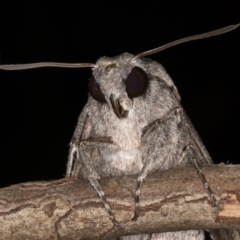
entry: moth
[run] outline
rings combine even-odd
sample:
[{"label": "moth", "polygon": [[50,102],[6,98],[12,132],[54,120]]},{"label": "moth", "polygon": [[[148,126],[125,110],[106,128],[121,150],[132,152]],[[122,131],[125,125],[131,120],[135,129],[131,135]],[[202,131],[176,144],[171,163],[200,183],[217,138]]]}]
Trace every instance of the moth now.
[{"label": "moth", "polygon": [[[125,53],[115,57],[102,57],[94,64],[37,63],[21,65],[0,65],[0,69],[7,70],[18,70],[48,66],[61,67],[92,67],[93,74],[89,81],[89,95],[88,100],[79,117],[77,125],[71,142],[66,175],[87,179],[97,192],[103,203],[113,223],[117,228],[121,228],[111,209],[106,196],[99,182],[102,177],[138,174],[135,198],[135,212],[132,220],[137,220],[141,210],[140,205],[141,186],[148,173],[158,171],[174,168],[180,164],[193,164],[201,174],[201,164],[206,163],[211,164],[212,160],[196,131],[192,125],[180,103],[181,98],[174,83],[161,64],[144,57],[181,43],[222,34],[237,28],[240,24],[227,27],[210,32],[181,39],[155,49],[141,53],[135,56],[129,53]],[[204,231],[190,230],[186,231],[121,237],[122,240],[153,239],[187,239],[200,240],[204,239]],[[214,230],[211,235],[215,239],[239,239],[240,235],[237,230]],[[201,179],[216,207],[220,207],[205,179],[204,175],[200,174]]]}]

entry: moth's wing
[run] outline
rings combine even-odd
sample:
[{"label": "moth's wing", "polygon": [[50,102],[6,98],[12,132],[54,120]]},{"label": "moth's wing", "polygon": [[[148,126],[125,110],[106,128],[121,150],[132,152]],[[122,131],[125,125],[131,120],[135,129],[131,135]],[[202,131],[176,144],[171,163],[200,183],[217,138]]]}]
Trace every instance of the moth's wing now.
[{"label": "moth's wing", "polygon": [[94,147],[87,148],[83,148],[81,144],[79,144],[82,140],[86,140],[87,142],[91,142],[91,137],[95,137],[91,121],[90,121],[88,113],[91,109],[91,105],[89,100],[80,115],[78,121],[70,146],[70,150],[67,168],[67,176],[72,176],[80,178],[84,178],[89,181],[96,191],[103,202],[105,208],[108,213],[111,220],[115,226],[119,229],[121,229],[121,227],[117,220],[116,220],[100,184],[98,180],[100,179],[100,174],[99,165],[101,161],[101,156],[98,148]]},{"label": "moth's wing", "polygon": [[[79,152],[79,142],[84,139],[88,139],[92,137],[93,131],[88,115],[89,107],[89,100],[88,102],[83,109],[79,116],[77,124],[70,144],[69,157],[68,156],[67,171],[66,176],[68,177],[72,176],[80,178],[84,178],[87,179],[87,176],[85,176],[83,171],[82,170],[82,165],[81,156]],[[98,149],[94,148],[96,149],[86,149],[85,152],[90,156],[96,155]]]},{"label": "moth's wing", "polygon": [[[153,61],[150,61],[147,65],[151,73],[151,74],[155,76],[159,82],[163,81],[171,93],[172,97],[179,106],[183,109],[180,102],[181,100],[180,94],[178,92],[177,88],[174,83],[173,81],[163,66],[157,62]],[[201,160],[200,164],[203,163],[209,163],[209,164],[213,163],[211,158],[209,154],[201,140],[198,134],[187,115],[184,110],[182,110],[184,125],[183,123],[184,130],[182,131],[186,131],[190,134],[189,138],[193,140],[192,145],[197,148],[198,148],[198,155],[200,156],[196,156]]]},{"label": "moth's wing", "polygon": [[[186,113],[184,113],[186,121],[186,126],[189,130],[189,133],[194,144],[193,144],[197,149],[197,151],[195,151],[195,154],[197,154],[196,158],[199,162],[199,164],[205,164],[203,163],[213,164],[213,162],[209,154],[201,140],[197,132],[193,126]],[[215,229],[213,230],[209,230],[211,237],[214,240],[240,240],[240,230],[236,229]]]},{"label": "moth's wing", "polygon": [[[189,133],[192,144],[196,149],[195,153],[199,164],[213,164],[213,162],[210,156],[201,139],[198,134],[187,115],[184,110],[182,112],[184,116],[185,123],[184,125]],[[158,77],[163,80],[172,92],[172,96],[180,103],[180,96],[174,83],[163,67],[159,64],[155,62],[150,62],[150,67],[152,67],[154,72],[158,71],[157,76]],[[210,230],[211,236],[213,240],[240,240],[240,230],[236,229],[216,229],[214,230]]]},{"label": "moth's wing", "polygon": [[212,230],[210,231],[212,239],[215,240],[239,240],[240,238],[240,230],[238,229],[215,229],[217,230]]},{"label": "moth's wing", "polygon": [[192,145],[196,148],[197,160],[199,161],[199,164],[203,164],[205,163],[212,164],[213,162],[206,148],[198,134],[191,122],[187,115],[185,111],[183,110],[185,125],[185,126],[189,133],[191,141],[192,141]]},{"label": "moth's wing", "polygon": [[[181,99],[180,95],[172,79],[167,72],[163,66],[157,62],[147,59],[144,58],[144,62],[146,67],[150,73],[151,76],[154,76],[155,80],[159,82],[159,88],[163,87],[162,83],[164,82],[165,87],[164,88],[168,87],[170,94],[171,92],[171,98],[176,104],[178,106],[182,108],[180,103]],[[192,146],[199,148],[199,159],[202,161],[199,163],[207,163],[211,164],[212,162],[211,158],[206,149],[199,136],[188,117],[184,110],[182,112],[183,116],[184,114],[183,118],[184,124],[182,125],[185,129],[183,131],[187,130],[189,134],[189,138],[193,140]]]}]

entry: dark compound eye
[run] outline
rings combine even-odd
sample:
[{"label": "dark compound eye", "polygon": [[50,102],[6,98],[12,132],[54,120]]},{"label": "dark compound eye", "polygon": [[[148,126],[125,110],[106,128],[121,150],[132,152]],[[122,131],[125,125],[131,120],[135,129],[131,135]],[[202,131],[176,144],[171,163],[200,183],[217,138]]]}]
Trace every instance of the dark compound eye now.
[{"label": "dark compound eye", "polygon": [[105,96],[103,94],[100,89],[99,85],[96,81],[93,75],[89,81],[89,85],[88,86],[90,94],[96,101],[101,102],[106,102]]},{"label": "dark compound eye", "polygon": [[134,67],[131,71],[127,78],[125,82],[126,84],[126,91],[128,95],[129,98],[135,98],[140,96],[143,95],[146,90],[148,83],[148,77],[144,70],[138,67]]}]

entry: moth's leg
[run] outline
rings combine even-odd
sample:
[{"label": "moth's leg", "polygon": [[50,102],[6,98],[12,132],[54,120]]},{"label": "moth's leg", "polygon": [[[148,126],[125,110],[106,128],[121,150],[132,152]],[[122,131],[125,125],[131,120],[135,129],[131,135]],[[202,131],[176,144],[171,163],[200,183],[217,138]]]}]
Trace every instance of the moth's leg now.
[{"label": "moth's leg", "polygon": [[137,182],[137,186],[135,194],[135,209],[134,216],[132,220],[136,221],[139,215],[140,211],[140,202],[141,188],[142,184],[146,177],[149,171],[147,166],[151,163],[152,159],[148,159],[148,160],[145,165],[144,165],[142,170],[139,176],[138,177]]},{"label": "moth's leg", "polygon": [[199,150],[201,154],[201,156],[199,155],[198,154],[199,158],[203,159],[203,162],[201,159],[201,163],[204,163],[213,164],[213,162],[207,150],[197,132],[193,126],[190,120],[187,115],[183,109],[181,109],[181,116],[185,124],[184,123],[186,131],[188,131],[191,138],[192,140],[193,138],[193,143]]},{"label": "moth's leg", "polygon": [[[140,174],[137,181],[137,187],[135,195],[135,211],[133,219],[134,221],[138,218],[140,210],[140,201],[141,187],[143,182],[147,175],[150,171],[161,170],[176,167],[179,163],[179,161],[182,161],[189,148],[199,147],[199,145],[193,137],[192,134],[191,129],[188,129],[189,126],[184,115],[183,109],[180,107],[175,107],[166,114],[163,118],[159,119],[148,125],[144,131],[143,140],[145,141],[145,145],[147,145],[147,151],[143,153],[143,157],[144,165]],[[194,160],[190,160],[186,159],[190,163],[192,162],[197,169],[200,177],[203,183],[209,194],[218,208],[220,206],[210,188],[202,172],[200,165],[201,162],[200,159],[205,157],[205,154],[200,151],[197,152],[193,149]],[[188,144],[185,142],[192,142],[195,144]]]},{"label": "moth's leg", "polygon": [[181,164],[182,161],[186,155],[190,147],[192,146],[191,143],[189,143],[185,146],[184,147],[180,155],[178,162],[178,164]]},{"label": "moth's leg", "polygon": [[87,114],[88,106],[86,105],[80,115],[78,119],[78,122],[73,135],[72,139],[70,143],[70,147],[68,160],[67,167],[66,177],[73,176],[74,176],[73,170],[74,164],[75,161],[79,161],[79,152],[78,145],[82,135],[84,131],[84,127],[86,123],[87,119]]},{"label": "moth's leg", "polygon": [[[180,107],[177,106],[171,110],[164,116],[160,119],[158,119],[153,122],[144,128],[143,133],[142,139],[144,139],[147,144],[153,142],[151,143],[155,142],[157,136],[158,142],[162,141],[160,145],[162,144],[165,148],[167,148],[171,145],[170,141],[166,140],[169,136],[168,135],[169,129],[170,128],[174,127],[171,125],[179,125],[180,119],[178,118],[178,114]],[[136,221],[139,215],[140,209],[140,200],[141,188],[142,184],[146,177],[149,172],[153,170],[161,169],[161,166],[162,162],[156,163],[156,157],[152,154],[154,148],[156,144],[152,144],[143,155],[144,165],[139,176],[138,177],[137,182],[137,186],[135,196],[135,209],[134,216],[132,220]],[[157,134],[161,135],[162,134],[166,137],[165,142],[161,139],[158,138]],[[157,132],[156,130],[159,129],[163,131]],[[169,125],[168,122],[174,123]],[[161,129],[160,126],[165,126]]]},{"label": "moth's leg", "polygon": [[116,227],[121,230],[121,227],[115,218],[111,210],[110,206],[100,185],[98,181],[101,177],[92,168],[89,163],[89,157],[85,153],[85,148],[90,147],[94,147],[109,146],[112,142],[109,137],[95,139],[91,139],[79,140],[85,137],[89,136],[90,130],[91,130],[87,120],[88,120],[87,114],[88,106],[86,105],[83,110],[79,117],[77,125],[75,129],[73,137],[70,144],[70,149],[67,167],[67,171],[66,176],[74,176],[78,177],[79,172],[81,167],[82,168],[90,183],[94,188],[97,192],[104,204],[105,208],[107,211],[111,220]]},{"label": "moth's leg", "polygon": [[[191,139],[188,144],[184,147],[178,162],[179,163],[181,162],[189,150],[190,150],[194,153],[193,154],[194,157],[190,158],[192,163],[195,167],[203,184],[207,191],[210,197],[214,203],[216,207],[220,210],[222,209],[221,205],[217,200],[206,179],[203,172],[201,167],[201,163],[206,163],[211,164],[212,162],[211,158],[208,152],[202,142],[198,134],[192,125],[191,121],[189,119],[183,109],[181,109],[180,113],[183,120],[185,124],[183,126],[185,132],[187,132]],[[196,148],[200,151],[195,151],[197,150],[194,148]]]},{"label": "moth's leg", "polygon": [[77,146],[76,146],[77,144],[71,141],[70,146],[69,155],[68,159],[67,168],[66,177],[69,177],[74,175],[73,173],[73,169],[74,161],[78,161],[79,157],[79,152]]},{"label": "moth's leg", "polygon": [[105,137],[103,138],[99,138],[82,140],[79,144],[79,151],[80,157],[82,161],[82,167],[90,183],[94,188],[97,192],[103,203],[105,208],[107,211],[111,220],[116,227],[120,230],[122,230],[122,228],[116,219],[113,213],[107,200],[104,192],[99,182],[100,177],[98,173],[93,169],[89,163],[91,162],[90,157],[85,153],[85,149],[89,147],[89,148],[96,147],[105,147],[112,143],[111,139],[109,137]]},{"label": "moth's leg", "polygon": [[186,156],[187,152],[191,149],[193,153],[193,157],[191,158],[192,162],[196,169],[202,182],[210,197],[214,203],[216,207],[220,210],[222,210],[221,204],[218,202],[206,179],[204,174],[203,173],[202,169],[200,163],[199,165],[200,160],[198,159],[197,158],[196,152],[194,148],[191,143],[188,143],[184,148],[180,157],[179,162],[180,163],[185,156]]}]

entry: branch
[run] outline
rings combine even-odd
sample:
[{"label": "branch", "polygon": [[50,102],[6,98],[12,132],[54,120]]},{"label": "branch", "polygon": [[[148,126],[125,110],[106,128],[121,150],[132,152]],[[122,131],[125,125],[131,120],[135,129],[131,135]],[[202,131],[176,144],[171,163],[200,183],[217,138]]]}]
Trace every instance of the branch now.
[{"label": "branch", "polygon": [[115,229],[106,212],[101,201],[95,191],[88,182],[78,180],[74,178],[66,178],[49,182],[32,182],[15,185],[6,188],[0,189],[0,233],[1,239],[70,239],[96,239],[135,234],[194,229],[240,228],[240,165],[233,166],[215,165],[203,165],[203,171],[217,199],[221,201],[224,209],[219,212],[210,200],[193,166],[187,166],[151,174],[147,178],[142,188],[140,216],[136,222],[131,220],[134,213],[134,194],[136,187],[137,175],[120,177],[102,178],[101,184],[114,213],[124,230],[120,232]]}]

